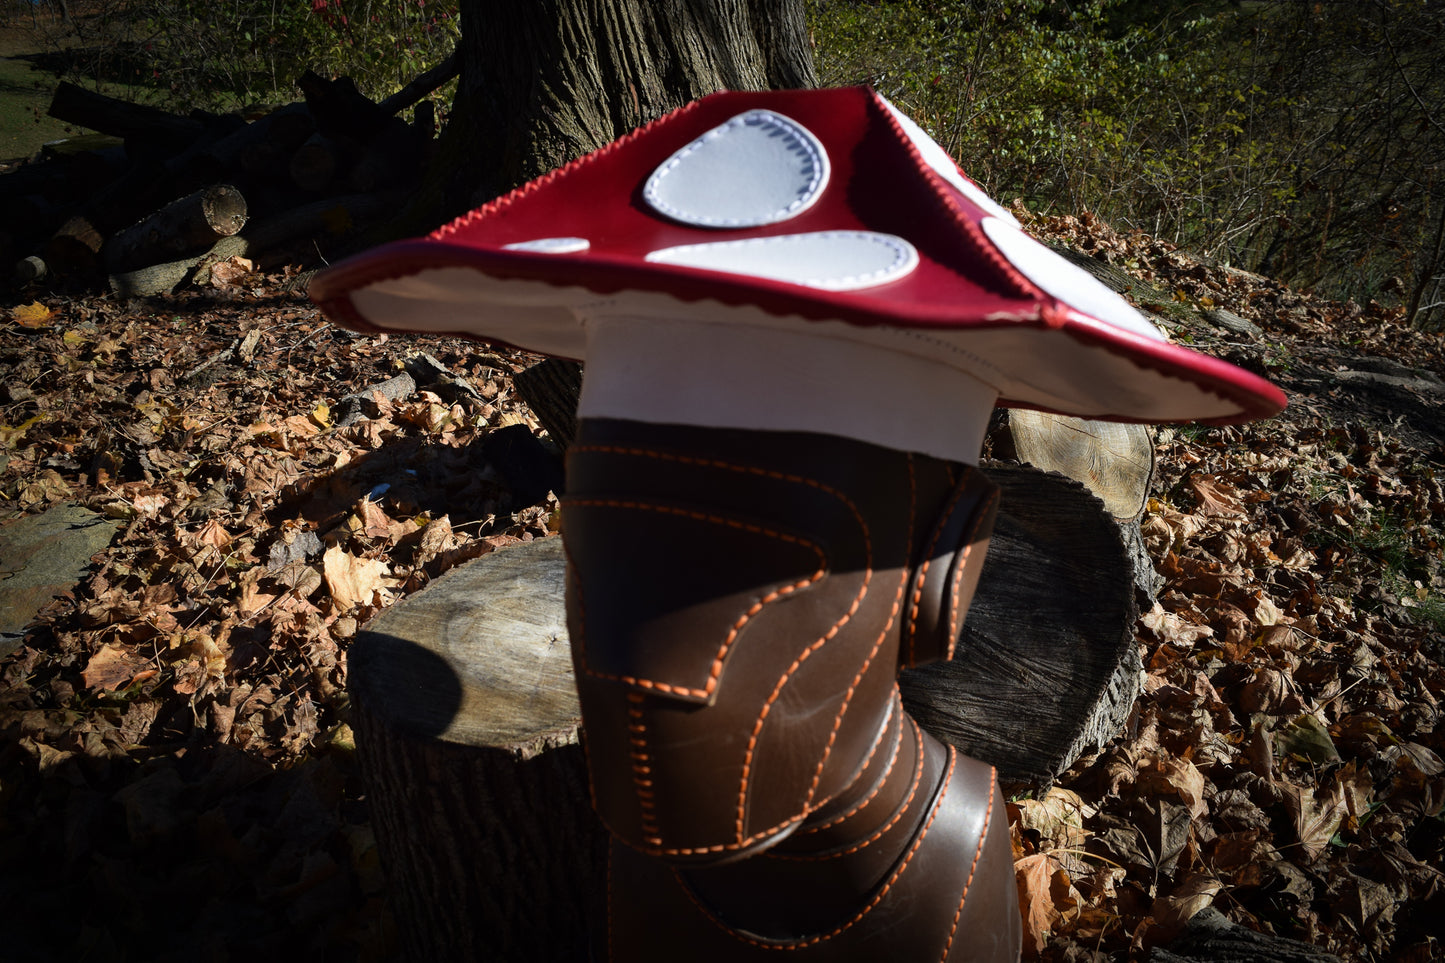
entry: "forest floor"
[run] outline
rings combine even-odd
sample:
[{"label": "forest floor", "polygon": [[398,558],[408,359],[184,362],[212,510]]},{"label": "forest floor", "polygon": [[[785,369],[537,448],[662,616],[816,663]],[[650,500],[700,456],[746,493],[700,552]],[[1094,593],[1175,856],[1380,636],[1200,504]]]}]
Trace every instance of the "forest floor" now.
[{"label": "forest floor", "polygon": [[[451,339],[357,336],[327,323],[287,273],[227,276],[169,298],[126,302],[88,291],[34,286],[0,293],[0,518],[14,520],[77,504],[118,525],[75,587],[44,606],[0,658],[0,959],[219,962],[267,954],[320,961],[389,960],[397,939],[348,721],[346,650],[359,625],[466,559],[551,532],[556,497],[521,505],[479,443],[501,425],[534,424],[510,378],[538,358]],[[1158,429],[1156,481],[1143,528],[1166,587],[1136,628],[1149,678],[1125,732],[1043,795],[1009,805],[1030,960],[1141,960],[1209,904],[1248,927],[1306,941],[1350,960],[1440,960],[1439,918],[1445,917],[1445,728],[1439,724],[1445,689],[1445,337],[1405,329],[1398,309],[1326,302],[1242,272],[1208,267],[1156,240],[1119,235],[1089,218],[1035,219],[1034,231],[1110,262],[1140,280],[1134,296],[1174,338],[1270,376],[1291,395],[1283,416],[1247,427]],[[338,426],[342,397],[385,381],[414,352],[426,351],[476,392],[448,395],[441,385],[370,407],[354,425]],[[1255,327],[1228,332],[1204,321],[1217,308]]]}]

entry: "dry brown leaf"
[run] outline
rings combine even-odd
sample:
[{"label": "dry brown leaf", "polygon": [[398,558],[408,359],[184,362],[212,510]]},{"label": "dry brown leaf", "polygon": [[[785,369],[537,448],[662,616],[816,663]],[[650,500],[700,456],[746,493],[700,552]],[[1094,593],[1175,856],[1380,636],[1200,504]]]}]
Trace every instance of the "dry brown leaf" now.
[{"label": "dry brown leaf", "polygon": [[1021,913],[1024,951],[1026,957],[1036,957],[1062,917],[1062,912],[1056,907],[1052,893],[1054,874],[1063,870],[1052,856],[1041,853],[1025,857],[1015,863],[1015,874]]},{"label": "dry brown leaf", "polygon": [[82,673],[82,681],[87,688],[111,691],[126,687],[132,683],[156,676],[158,672],[149,661],[120,644],[111,644],[102,647],[93,654]]},{"label": "dry brown leaf", "polygon": [[1167,942],[1170,937],[1183,931],[1187,923],[1197,914],[1212,905],[1215,897],[1223,888],[1222,882],[1207,874],[1195,873],[1188,876],[1167,896],[1155,900],[1150,914],[1160,928],[1163,940]]},{"label": "dry brown leaf", "polygon": [[215,287],[224,289],[233,285],[239,280],[255,271],[255,263],[245,257],[233,256],[211,266],[210,271],[211,284]]},{"label": "dry brown leaf", "polygon": [[1302,848],[1309,857],[1318,856],[1328,845],[1330,840],[1338,830],[1348,808],[1343,787],[1338,782],[1317,791],[1281,781],[1279,786]]},{"label": "dry brown leaf", "polygon": [[1198,514],[1214,517],[1239,517],[1245,513],[1237,488],[1215,477],[1206,475],[1191,475],[1188,482],[1199,501]]},{"label": "dry brown leaf", "polygon": [[1201,771],[1190,761],[1161,750],[1156,754],[1140,761],[1138,785],[1153,795],[1174,795],[1188,808],[1191,818],[1200,818],[1208,809],[1204,798],[1205,778]]},{"label": "dry brown leaf", "polygon": [[334,609],[337,613],[344,613],[359,604],[372,605],[376,595],[395,585],[396,581],[388,576],[389,570],[384,560],[358,557],[350,554],[339,546],[333,546],[323,554],[323,571],[326,584],[332,598]]}]

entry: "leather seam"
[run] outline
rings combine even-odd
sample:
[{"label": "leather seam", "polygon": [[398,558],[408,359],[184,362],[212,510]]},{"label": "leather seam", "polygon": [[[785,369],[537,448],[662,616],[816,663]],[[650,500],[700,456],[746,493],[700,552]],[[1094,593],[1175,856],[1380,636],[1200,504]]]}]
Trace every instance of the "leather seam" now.
[{"label": "leather seam", "polygon": [[915,732],[916,760],[911,789],[907,797],[884,825],[876,830],[866,838],[845,849],[817,855],[791,855],[768,853],[768,857],[776,860],[798,862],[819,862],[846,857],[861,851],[876,842],[895,826],[911,806],[921,783],[925,762],[925,754],[922,732],[915,721],[910,718]]},{"label": "leather seam", "polygon": [[704,905],[682,877],[680,870],[673,870],[678,885],[703,915],[727,934],[738,940],[765,950],[800,950],[823,943],[840,935],[862,920],[880,904],[909,866],[926,838],[937,815],[942,809],[949,789],[956,764],[956,750],[950,745],[945,744],[948,754],[948,763],[941,780],[941,790],[935,799],[929,816],[902,860],[869,903],[850,919],[829,932],[786,942],[770,942],[761,940],[731,928]]},{"label": "leather seam", "polygon": [[[954,492],[943,512],[933,534],[916,577],[908,628],[908,665],[917,665],[916,650],[919,611],[934,553],[963,497],[968,491],[967,487],[959,486]],[[978,530],[976,520],[973,531]]]},{"label": "leather seam", "polygon": [[902,746],[902,724],[904,716],[897,692],[890,705],[889,730],[898,730],[894,737],[879,740],[870,751],[861,768],[865,771],[884,740],[891,742],[892,746],[889,760],[870,791],[863,798],[841,813],[818,825],[797,830],[796,836],[800,837],[836,826],[866,809],[881,791],[896,765]]},{"label": "leather seam", "polygon": [[651,758],[647,748],[647,729],[642,707],[644,696],[639,693],[628,693],[628,739],[634,785],[638,796],[640,830],[649,845],[660,845],[662,840],[655,809],[656,798],[655,785],[652,779]]},{"label": "leather seam", "polygon": [[989,800],[983,819],[983,827],[970,868],[968,876],[965,881],[959,902],[940,961],[940,963],[946,963],[951,951],[966,900],[977,870],[991,827],[991,817],[997,795],[996,769],[991,767]]},{"label": "leather seam", "polygon": [[617,682],[670,694],[708,698],[717,687],[727,654],[746,624],[766,605],[810,586],[826,575],[827,557],[820,546],[806,539],[739,520],[658,504],[627,500],[575,498],[566,500],[565,504],[570,506],[614,508],[649,511],[688,517],[698,521],[725,526],[795,544],[813,551],[818,556],[819,568],[812,575],[795,583],[777,588],[751,606],[734,624],[721,644],[709,671],[709,677],[703,688],[681,686],[615,673],[609,673],[594,669],[587,664],[586,643],[578,646],[583,671],[590,677]]},{"label": "leather seam", "polygon": [[965,547],[957,562],[949,597],[950,615],[949,641],[946,649],[948,659],[952,658],[956,647],[961,620],[961,614],[959,602],[959,588],[965,574],[976,539],[990,508],[997,500],[997,492],[988,494],[976,508],[973,523],[967,535]]},{"label": "leather seam", "polygon": [[[827,744],[817,766],[805,800],[805,807],[811,804],[836,741],[837,737],[857,689],[892,630],[901,611],[909,576],[908,567],[905,562],[887,621],[842,700],[834,720]],[[912,557],[913,526],[916,512],[917,488],[914,456],[910,452],[906,457],[909,479],[909,499],[904,531],[908,533],[904,556],[905,560]],[[871,580],[872,571],[871,538],[869,544],[868,574]]]}]

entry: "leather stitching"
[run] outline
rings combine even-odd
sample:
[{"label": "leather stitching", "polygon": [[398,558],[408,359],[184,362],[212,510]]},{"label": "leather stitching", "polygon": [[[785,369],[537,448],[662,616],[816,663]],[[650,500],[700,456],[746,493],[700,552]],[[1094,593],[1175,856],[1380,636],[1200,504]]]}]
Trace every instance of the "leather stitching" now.
[{"label": "leather stitching", "polygon": [[[956,510],[959,503],[969,489],[960,486],[954,492],[943,512],[937,525],[918,571],[913,596],[908,628],[908,665],[917,665],[916,654],[917,622],[929,570],[936,548]],[[977,520],[973,530],[977,531]]]},{"label": "leather stitching", "polygon": [[651,760],[647,745],[647,730],[642,707],[644,696],[640,693],[628,693],[628,729],[629,755],[632,760],[633,781],[638,795],[640,826],[646,842],[652,845],[660,845],[662,841],[655,808],[656,796],[652,774]]},{"label": "leather stitching", "polygon": [[840,858],[857,853],[871,845],[893,828],[911,806],[922,780],[925,757],[922,733],[915,721],[909,718],[915,732],[916,752],[916,761],[909,794],[885,824],[864,839],[845,849],[819,854],[799,855],[791,855],[768,853],[769,858],[786,861],[803,862],[816,862]]},{"label": "leather stitching", "polygon": [[980,835],[968,876],[965,881],[960,899],[940,961],[942,963],[947,961],[956,935],[962,912],[991,828],[991,816],[997,792],[996,769],[991,768],[989,799],[983,819],[983,830]]},{"label": "leather stitching", "polygon": [[584,672],[591,677],[621,682],[628,685],[657,690],[664,693],[706,698],[716,689],[727,653],[746,624],[766,605],[815,583],[826,574],[827,559],[821,547],[807,539],[733,519],[660,504],[609,499],[568,498],[564,503],[569,506],[602,507],[650,511],[687,517],[699,521],[726,526],[798,545],[812,550],[818,558],[820,568],[807,578],[776,589],[752,605],[733,625],[722,643],[710,669],[709,677],[703,688],[687,687],[595,670],[587,665],[585,640],[578,640],[577,649]]},{"label": "leather stitching", "polygon": [[834,817],[818,825],[800,829],[796,834],[799,837],[829,829],[863,811],[881,791],[896,765],[902,746],[902,724],[901,701],[896,690],[894,699],[890,706],[889,731],[895,731],[891,738],[887,737],[878,741],[870,751],[862,766],[862,771],[866,771],[879,747],[886,741],[891,744],[889,760],[870,791],[860,800]]},{"label": "leather stitching", "polygon": [[863,919],[879,905],[909,866],[926,838],[937,815],[943,807],[951,782],[956,763],[956,750],[950,745],[944,744],[948,754],[948,764],[941,780],[942,789],[934,801],[928,818],[903,858],[869,903],[850,919],[829,932],[792,941],[765,941],[731,928],[702,903],[683,878],[680,870],[674,869],[674,876],[678,885],[704,916],[726,933],[738,940],[766,950],[797,950],[809,948],[836,937],[849,929]]},{"label": "leather stitching", "polygon": [[950,613],[947,658],[952,659],[956,647],[962,614],[962,607],[959,601],[959,591],[978,534],[988,513],[987,509],[997,500],[997,492],[992,492],[976,507],[972,526],[967,535],[965,547],[957,561],[952,585],[950,589]]},{"label": "leather stitching", "polygon": [[[909,568],[905,562],[889,615],[886,623],[846,693],[838,709],[829,738],[815,772],[804,805],[811,805],[838,734],[857,688],[884,644],[900,613],[909,575]],[[917,490],[914,457],[910,452],[906,458],[909,476],[909,499],[905,526],[908,542],[904,556],[905,560],[911,558],[913,531],[916,509]],[[871,547],[868,573],[871,580],[872,570]]]}]

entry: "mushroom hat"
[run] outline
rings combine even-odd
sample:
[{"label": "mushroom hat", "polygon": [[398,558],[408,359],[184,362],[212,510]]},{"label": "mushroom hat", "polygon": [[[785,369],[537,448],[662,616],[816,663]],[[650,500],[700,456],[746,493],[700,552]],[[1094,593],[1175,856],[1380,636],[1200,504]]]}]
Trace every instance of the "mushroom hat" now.
[{"label": "mushroom hat", "polygon": [[361,330],[446,333],[584,361],[588,355],[587,319],[607,315],[734,325],[740,330],[781,329],[906,352],[956,368],[996,391],[999,404],[1116,421],[1235,423],[1269,416],[1284,408],[1285,396],[1264,378],[1171,342],[1127,301],[1023,231],[1013,215],[986,195],[916,123],[867,86],[821,90],[720,93],[703,97],[418,239],[387,244],[338,263],[313,278],[309,294],[333,320]]}]

